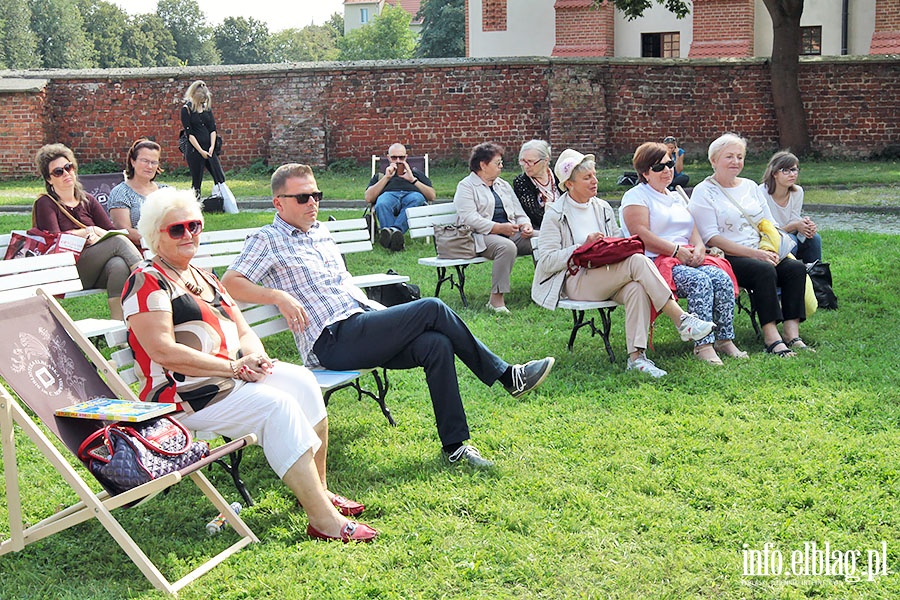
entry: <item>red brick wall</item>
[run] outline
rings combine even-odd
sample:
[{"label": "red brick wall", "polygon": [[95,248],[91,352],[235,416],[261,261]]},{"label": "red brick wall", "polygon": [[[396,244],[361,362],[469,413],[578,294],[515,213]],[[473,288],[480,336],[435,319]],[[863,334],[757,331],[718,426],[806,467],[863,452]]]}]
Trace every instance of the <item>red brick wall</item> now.
[{"label": "red brick wall", "polygon": [[586,56],[603,57],[612,57],[614,53],[614,25],[615,9],[611,4],[597,8],[593,6],[593,0],[557,0],[555,4],[555,45],[551,55],[562,57]]},{"label": "red brick wall", "polygon": [[693,40],[689,54],[689,58],[750,57],[754,55],[754,41],[755,5],[754,0],[693,0]]},{"label": "red brick wall", "polygon": [[507,27],[507,0],[482,0],[482,27],[483,31],[506,31]]},{"label": "red brick wall", "polygon": [[900,53],[900,3],[896,0],[879,0],[876,4],[875,29],[870,48],[870,54],[895,54]]},{"label": "red brick wall", "polygon": [[36,92],[24,93],[0,93],[0,177],[37,177],[37,172],[34,163],[34,153],[50,137],[47,114],[45,110],[45,90]]},{"label": "red brick wall", "polygon": [[[701,153],[712,139],[729,129],[749,137],[751,153],[775,151],[778,139],[771,97],[768,64],[762,59],[722,61],[573,59],[489,60],[429,61],[307,69],[280,67],[196,70],[139,70],[134,76],[53,73],[44,91],[0,94],[0,176],[33,176],[32,158],[40,144],[59,141],[74,148],[82,164],[102,159],[120,162],[134,137],[150,136],[162,143],[164,165],[183,165],[176,143],[182,94],[194,77],[202,77],[212,89],[217,126],[224,139],[223,164],[227,170],[266,160],[270,166],[293,160],[321,166],[338,159],[353,158],[362,164],[396,140],[405,143],[412,154],[428,153],[436,160],[465,160],[472,145],[487,140],[499,141],[512,159],[523,141],[537,136],[549,139],[558,152],[568,145],[604,157],[628,156],[639,143],[672,133],[693,153]],[[900,62],[894,56],[804,60],[800,65],[800,82],[814,148],[825,156],[869,156],[900,140],[900,111],[896,110],[895,84],[900,78]]]}]

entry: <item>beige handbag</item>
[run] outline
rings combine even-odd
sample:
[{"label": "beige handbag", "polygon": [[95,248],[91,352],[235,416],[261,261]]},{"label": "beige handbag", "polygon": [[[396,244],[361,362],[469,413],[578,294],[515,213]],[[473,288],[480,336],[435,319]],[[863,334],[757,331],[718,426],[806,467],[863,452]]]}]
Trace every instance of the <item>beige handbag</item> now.
[{"label": "beige handbag", "polygon": [[476,257],[475,244],[471,227],[467,225],[436,225],[434,228],[434,235],[436,250],[438,258],[447,259],[471,259]]}]

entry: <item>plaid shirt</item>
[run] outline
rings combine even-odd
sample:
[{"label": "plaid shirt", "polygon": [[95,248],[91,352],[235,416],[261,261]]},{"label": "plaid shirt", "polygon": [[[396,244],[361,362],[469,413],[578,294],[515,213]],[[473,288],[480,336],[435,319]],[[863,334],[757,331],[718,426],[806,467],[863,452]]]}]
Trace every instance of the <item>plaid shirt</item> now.
[{"label": "plaid shirt", "polygon": [[299,333],[294,333],[295,342],[305,365],[312,368],[320,365],[312,350],[314,344],[326,326],[343,320],[352,315],[363,311],[359,303],[366,303],[366,298],[359,289],[349,283],[350,275],[331,234],[323,223],[317,222],[306,233],[286,223],[277,213],[272,225],[262,227],[260,231],[247,237],[242,252],[229,268],[259,285],[288,292],[303,304],[311,323]]}]

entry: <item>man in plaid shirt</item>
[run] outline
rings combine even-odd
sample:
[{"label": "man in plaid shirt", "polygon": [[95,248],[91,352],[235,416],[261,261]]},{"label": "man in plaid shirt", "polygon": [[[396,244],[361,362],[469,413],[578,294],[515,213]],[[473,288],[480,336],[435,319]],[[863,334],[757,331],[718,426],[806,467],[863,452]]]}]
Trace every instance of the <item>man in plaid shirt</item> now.
[{"label": "man in plaid shirt", "polygon": [[223,277],[223,283],[234,298],[248,303],[276,305],[289,323],[305,365],[337,370],[352,370],[381,367],[396,369],[424,367],[442,447],[450,462],[465,461],[474,466],[489,467],[493,463],[481,457],[475,446],[463,444],[470,437],[459,389],[454,359],[456,355],[486,386],[498,381],[516,398],[536,387],[547,377],[555,361],[551,357],[511,366],[476,339],[458,315],[437,298],[427,298],[379,310],[372,307],[364,293],[352,285],[341,255],[325,225],[317,221],[319,202],[323,198],[311,169],[307,165],[289,164],[281,166],[272,176],[273,203],[277,212],[273,224],[248,237],[242,252]]}]

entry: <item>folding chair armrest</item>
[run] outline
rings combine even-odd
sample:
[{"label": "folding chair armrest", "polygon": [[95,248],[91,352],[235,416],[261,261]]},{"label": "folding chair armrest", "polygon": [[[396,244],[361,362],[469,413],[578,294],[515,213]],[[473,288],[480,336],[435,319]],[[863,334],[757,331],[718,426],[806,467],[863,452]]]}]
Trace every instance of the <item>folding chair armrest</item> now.
[{"label": "folding chair armrest", "polygon": [[210,454],[202,459],[178,471],[183,475],[187,475],[212,463],[219,459],[224,457],[233,452],[257,443],[257,439],[256,435],[251,433],[215,448],[211,449]]}]

